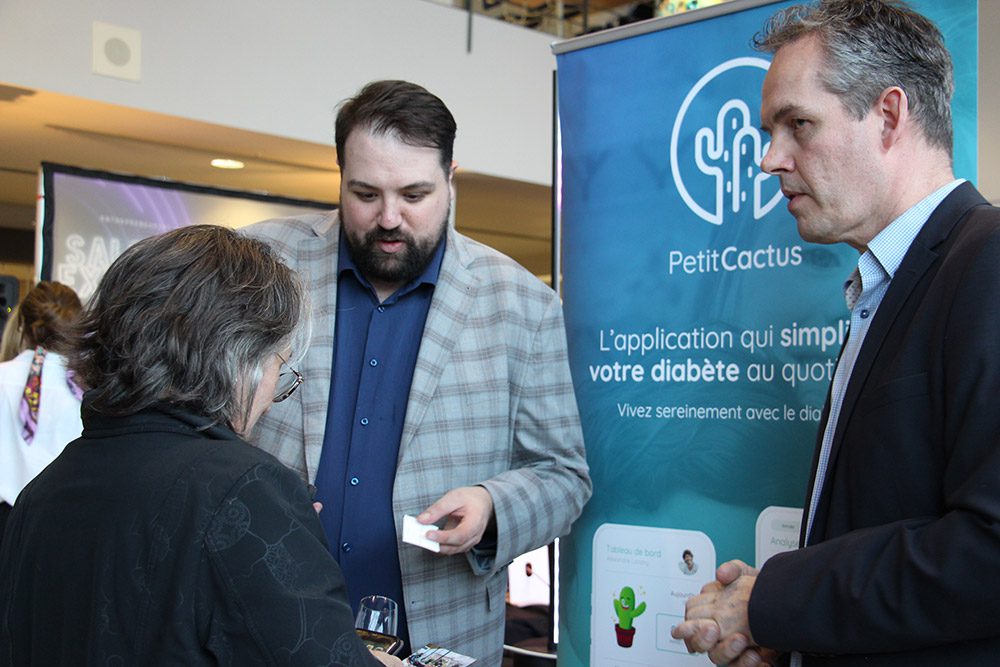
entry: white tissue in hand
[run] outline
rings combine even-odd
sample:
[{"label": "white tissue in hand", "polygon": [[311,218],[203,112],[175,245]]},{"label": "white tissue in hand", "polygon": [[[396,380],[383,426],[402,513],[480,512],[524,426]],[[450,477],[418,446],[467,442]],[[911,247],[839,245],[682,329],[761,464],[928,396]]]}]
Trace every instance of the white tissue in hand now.
[{"label": "white tissue in hand", "polygon": [[426,533],[431,530],[435,530],[437,526],[431,525],[425,525],[418,522],[415,516],[408,515],[404,515],[403,520],[403,541],[407,543],[427,549],[434,552],[440,552],[440,544],[426,537]]}]

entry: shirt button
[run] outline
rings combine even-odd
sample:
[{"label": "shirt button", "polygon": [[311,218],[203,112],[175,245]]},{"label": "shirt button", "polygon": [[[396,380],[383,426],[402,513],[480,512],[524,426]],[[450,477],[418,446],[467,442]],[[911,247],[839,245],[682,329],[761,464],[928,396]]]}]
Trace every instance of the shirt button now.
[{"label": "shirt button", "polygon": [[369,422],[368,418],[365,417],[360,420],[360,423],[363,425],[367,425]]},{"label": "shirt button", "polygon": [[867,319],[868,318],[870,313],[868,309],[862,309],[860,313],[860,317],[863,319]]},{"label": "shirt button", "polygon": [[360,482],[359,478],[357,477],[352,477],[350,480],[350,485],[355,486],[357,486]]},{"label": "shirt button", "polygon": [[352,550],[352,546],[349,542],[346,542],[342,543],[341,548],[345,553],[350,551]]},{"label": "shirt button", "polygon": [[374,358],[370,360],[370,366],[374,367],[378,365],[378,363],[377,359],[374,359]]},{"label": "shirt button", "polygon": [[377,311],[381,313],[384,312],[385,308],[384,306],[380,305],[378,306],[377,307]]}]

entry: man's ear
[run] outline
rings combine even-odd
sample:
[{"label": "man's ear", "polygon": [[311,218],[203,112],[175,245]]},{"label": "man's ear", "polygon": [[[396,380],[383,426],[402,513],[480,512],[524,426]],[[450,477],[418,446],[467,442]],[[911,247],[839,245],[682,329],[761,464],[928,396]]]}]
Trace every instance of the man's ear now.
[{"label": "man's ear", "polygon": [[876,110],[882,122],[881,135],[884,147],[888,148],[897,142],[909,123],[909,117],[908,98],[904,90],[897,86],[893,86],[884,90],[881,94],[876,105]]}]

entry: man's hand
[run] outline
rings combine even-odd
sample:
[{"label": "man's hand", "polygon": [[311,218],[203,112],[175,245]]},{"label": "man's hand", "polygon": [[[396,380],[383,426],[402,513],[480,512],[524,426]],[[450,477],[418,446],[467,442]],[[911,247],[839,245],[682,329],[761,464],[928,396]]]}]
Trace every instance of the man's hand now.
[{"label": "man's hand", "polygon": [[479,543],[493,515],[493,501],[488,491],[482,486],[469,486],[451,490],[421,513],[416,519],[423,524],[432,524],[444,517],[448,517],[443,529],[429,531],[426,536],[442,545],[440,553],[448,555],[464,553]]},{"label": "man's hand", "polygon": [[712,662],[719,665],[732,663],[741,667],[751,667],[764,664],[772,657],[771,652],[756,648],[749,628],[748,607],[751,592],[757,576],[757,570],[740,561],[730,561],[719,567],[716,573],[717,579],[702,588],[701,594],[688,600],[686,607],[685,621],[674,628],[671,633],[675,639],[683,639],[690,653],[708,651]]}]

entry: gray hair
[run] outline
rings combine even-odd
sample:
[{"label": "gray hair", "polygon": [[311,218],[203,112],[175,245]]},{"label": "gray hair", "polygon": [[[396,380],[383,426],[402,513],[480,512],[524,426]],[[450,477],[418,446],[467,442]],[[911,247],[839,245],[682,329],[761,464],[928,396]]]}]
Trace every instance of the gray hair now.
[{"label": "gray hair", "polygon": [[884,90],[897,85],[906,93],[910,110],[928,142],[951,155],[953,134],[950,102],[954,89],[952,60],[940,32],[931,21],[897,0],[821,0],[818,4],[793,6],[776,13],[752,42],[758,50],[771,53],[792,42],[809,35],[818,36],[824,48],[826,66],[819,74],[821,82],[828,91],[839,97],[846,110],[857,120],[865,118]]},{"label": "gray hair", "polygon": [[197,224],[143,240],[128,248],[107,270],[82,317],[71,365],[91,389],[86,396],[87,407],[101,413],[115,415],[133,414],[160,402],[172,404],[230,426],[246,423],[254,394],[269,356],[291,345],[294,354],[303,354],[308,335],[307,304],[299,280],[266,243],[218,226]]}]

